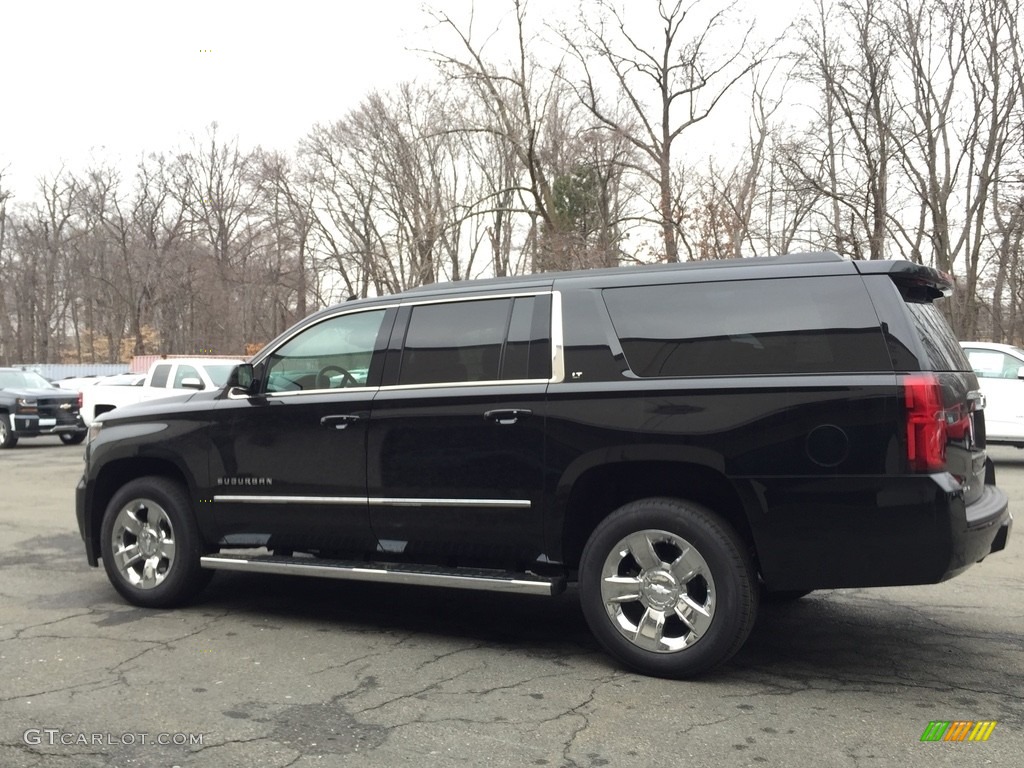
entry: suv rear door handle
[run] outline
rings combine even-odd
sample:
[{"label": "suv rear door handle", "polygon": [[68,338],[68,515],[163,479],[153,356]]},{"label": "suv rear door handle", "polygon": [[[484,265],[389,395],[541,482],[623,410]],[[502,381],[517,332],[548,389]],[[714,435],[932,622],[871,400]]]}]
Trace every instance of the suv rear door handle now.
[{"label": "suv rear door handle", "polygon": [[496,410],[491,410],[484,413],[484,418],[501,425],[508,425],[515,424],[520,418],[524,418],[532,414],[532,411],[525,409],[500,409]]},{"label": "suv rear door handle", "polygon": [[359,420],[360,416],[352,414],[343,414],[341,415],[331,415],[323,416],[320,421],[321,426],[338,430],[346,429],[350,424]]}]

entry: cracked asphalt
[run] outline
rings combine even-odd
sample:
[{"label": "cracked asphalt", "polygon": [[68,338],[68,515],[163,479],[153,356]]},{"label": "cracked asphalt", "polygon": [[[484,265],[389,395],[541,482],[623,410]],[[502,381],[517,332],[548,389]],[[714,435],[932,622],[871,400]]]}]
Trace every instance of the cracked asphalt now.
[{"label": "cracked asphalt", "polygon": [[[618,668],[591,640],[573,593],[550,599],[229,573],[218,574],[199,603],[176,611],[131,608],[111,589],[102,570],[88,568],[75,524],[73,491],[81,468],[81,450],[44,437],[0,453],[0,767],[9,768],[161,767],[514,766],[683,768],[693,766],[1020,766],[1024,749],[1024,565],[1020,529],[1008,549],[947,583],[932,586],[821,592],[789,605],[764,605],[748,644],[728,666],[700,681],[676,682],[641,677]],[[920,736],[931,720],[997,720],[989,741],[981,743],[921,743]],[[1024,508],[1024,450],[993,448],[998,478],[1019,518]]]}]

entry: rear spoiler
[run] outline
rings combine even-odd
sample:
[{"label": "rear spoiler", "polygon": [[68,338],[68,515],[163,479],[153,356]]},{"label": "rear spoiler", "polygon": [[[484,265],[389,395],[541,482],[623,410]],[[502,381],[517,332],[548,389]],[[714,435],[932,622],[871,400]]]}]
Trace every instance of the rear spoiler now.
[{"label": "rear spoiler", "polygon": [[931,300],[951,296],[955,286],[953,276],[927,266],[903,260],[884,260],[872,261],[854,260],[853,263],[860,274],[887,274],[897,286],[906,298]]}]

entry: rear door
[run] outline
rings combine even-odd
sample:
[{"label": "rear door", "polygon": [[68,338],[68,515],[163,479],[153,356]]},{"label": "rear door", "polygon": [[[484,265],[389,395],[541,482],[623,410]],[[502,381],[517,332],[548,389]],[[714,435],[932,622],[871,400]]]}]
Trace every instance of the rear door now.
[{"label": "rear door", "polygon": [[367,449],[370,522],[383,550],[391,555],[406,555],[413,561],[464,565],[478,563],[531,563],[543,554],[543,512],[541,505],[546,387],[552,375],[551,294],[485,297],[404,305],[396,322],[383,385],[375,398]]}]

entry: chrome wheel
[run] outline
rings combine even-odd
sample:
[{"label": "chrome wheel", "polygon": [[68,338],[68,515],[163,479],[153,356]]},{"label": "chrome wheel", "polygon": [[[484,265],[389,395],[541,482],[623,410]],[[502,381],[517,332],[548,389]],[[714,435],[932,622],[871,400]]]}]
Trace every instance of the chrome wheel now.
[{"label": "chrome wheel", "polygon": [[604,518],[592,532],[582,551],[578,576],[581,607],[587,623],[602,647],[620,662],[641,673],[673,678],[687,678],[709,671],[735,654],[748,636],[755,620],[757,607],[756,572],[746,543],[725,520],[706,507],[685,499],[654,497],[626,503]]},{"label": "chrome wheel", "polygon": [[103,564],[112,585],[129,603],[152,608],[165,608],[183,604],[197,595],[214,572],[200,567],[204,546],[195,514],[190,505],[186,485],[167,477],[145,476],[128,482],[115,493],[107,505],[100,528],[99,539]]},{"label": "chrome wheel", "polygon": [[112,554],[116,568],[123,579],[134,587],[145,590],[159,586],[171,571],[176,557],[175,532],[169,515],[161,505],[151,499],[137,498],[124,504],[114,520],[110,541]]},{"label": "chrome wheel", "polygon": [[0,414],[0,448],[6,448],[13,447],[18,443],[18,438],[13,432],[9,418],[6,414]]},{"label": "chrome wheel", "polygon": [[715,584],[706,560],[690,542],[675,534],[662,530],[642,530],[623,538],[607,555],[601,573],[601,596],[606,611],[620,634],[641,649],[669,654],[689,647],[703,639],[714,617],[716,602]]}]

